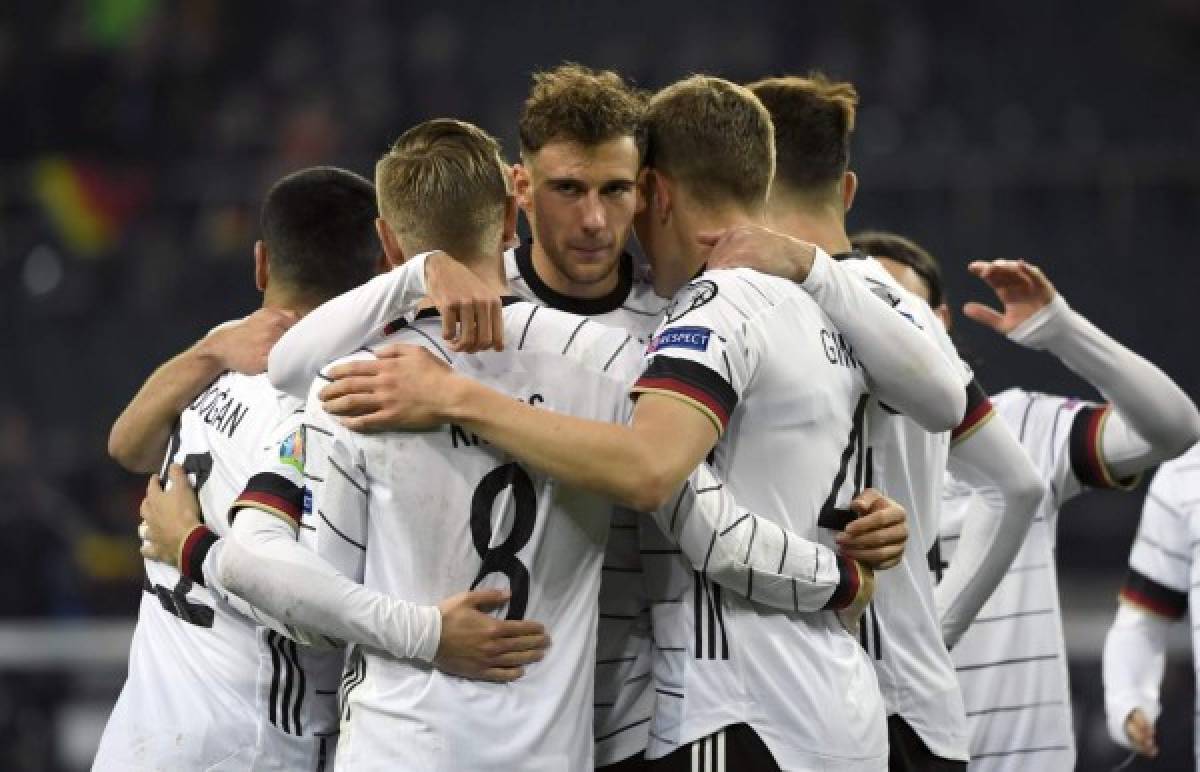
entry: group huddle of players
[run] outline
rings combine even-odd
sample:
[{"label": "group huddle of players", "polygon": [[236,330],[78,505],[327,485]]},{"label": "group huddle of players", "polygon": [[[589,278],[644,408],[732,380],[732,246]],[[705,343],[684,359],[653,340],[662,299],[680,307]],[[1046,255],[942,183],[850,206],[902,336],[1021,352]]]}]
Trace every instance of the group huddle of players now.
[{"label": "group huddle of players", "polygon": [[[1021,261],[972,262],[969,270],[997,293],[1001,310],[968,303],[963,313],[1023,346],[1047,351],[1105,396],[1104,405],[1013,389],[988,398],[948,338],[952,318],[937,262],[915,243],[891,233],[847,234],[845,221],[858,187],[848,156],[858,98],[853,86],[817,76],[772,78],[745,86],[697,75],[646,95],[613,73],[568,64],[537,75],[520,116],[520,162],[510,168],[490,134],[462,120],[434,119],[406,130],[376,165],[374,183],[330,166],[295,172],[267,193],[253,262],[264,308],[218,328],[149,377],[112,429],[109,452],[131,471],[153,472],[141,510],[146,576],[127,678],[95,758],[94,770],[753,770],[1071,770],[1075,755],[1054,556],[1058,509],[1088,487],[1130,487],[1145,468],[1179,455],[1200,438],[1200,413],[1170,378],[1072,310],[1039,268]],[[1183,546],[1141,537],[1143,567],[1130,575],[1123,629],[1144,630],[1139,609],[1182,615],[1190,580],[1153,569]],[[1153,707],[1126,696],[1116,732],[1152,751]],[[515,237],[522,211],[533,240]],[[634,230],[646,261],[626,250]]]}]

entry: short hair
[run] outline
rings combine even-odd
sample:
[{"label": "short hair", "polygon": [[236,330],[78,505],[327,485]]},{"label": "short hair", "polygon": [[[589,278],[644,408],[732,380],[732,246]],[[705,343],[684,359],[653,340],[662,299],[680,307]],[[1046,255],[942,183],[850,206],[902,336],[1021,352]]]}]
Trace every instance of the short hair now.
[{"label": "short hair", "polygon": [[475,254],[493,237],[499,241],[510,183],[508,171],[497,140],[485,131],[468,122],[444,118],[423,122],[404,132],[375,166],[381,214],[406,246],[416,245],[424,249],[441,249],[453,255]]},{"label": "short hair", "polygon": [[699,204],[710,205],[734,203],[753,209],[764,207],[774,173],[775,155],[772,124],[767,110],[748,89],[723,79],[701,75],[694,75],[664,88],[651,98],[646,111],[646,121],[649,145],[646,163],[679,181]]},{"label": "short hair", "polygon": [[640,159],[644,157],[646,144],[643,117],[647,96],[645,92],[627,83],[618,73],[608,70],[596,70],[574,63],[566,63],[552,70],[534,73],[532,89],[524,104],[518,123],[521,154],[532,155],[552,141],[566,141],[590,146],[625,137],[633,137],[637,145]]},{"label": "short hair", "polygon": [[767,108],[774,123],[777,159],[776,164],[776,183],[798,192],[810,192],[837,182],[843,177],[848,167],[851,136],[855,125],[858,95],[852,83],[830,81],[824,74],[814,72],[807,77],[792,76],[763,79],[747,86]]},{"label": "short hair", "polygon": [[855,235],[850,239],[853,247],[875,257],[885,257],[910,267],[922,280],[928,289],[930,306],[937,308],[947,302],[940,265],[936,259],[926,250],[911,240],[895,233],[880,231],[867,231]]},{"label": "short hair", "polygon": [[301,170],[283,177],[270,188],[261,207],[261,232],[266,248],[271,279],[307,297],[320,301],[334,297],[365,282],[375,275],[381,263],[382,250],[375,228],[377,215],[375,187],[360,175],[337,167],[320,166]]}]

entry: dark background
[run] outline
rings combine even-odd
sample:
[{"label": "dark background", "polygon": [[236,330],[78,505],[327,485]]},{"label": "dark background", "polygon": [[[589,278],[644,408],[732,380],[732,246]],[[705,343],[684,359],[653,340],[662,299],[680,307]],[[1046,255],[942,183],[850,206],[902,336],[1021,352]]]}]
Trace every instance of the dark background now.
[{"label": "dark background", "polygon": [[[1193,396],[1200,382],[1193,303],[1199,285],[1194,235],[1200,200],[1200,3],[1190,0],[1063,4],[1017,0],[979,11],[936,2],[811,4],[794,2],[521,4],[462,2],[431,6],[376,0],[277,3],[134,0],[9,0],[0,7],[0,401],[0,654],[6,664],[0,680],[0,757],[3,769],[59,769],[86,755],[88,727],[104,720],[124,670],[119,655],[110,665],[20,664],[29,619],[49,624],[47,636],[72,620],[130,620],[140,596],[134,524],[143,481],[120,472],[104,455],[106,428],[152,368],[223,320],[246,313],[257,303],[250,269],[259,198],[276,177],[309,164],[337,164],[367,174],[390,141],[413,122],[446,114],[478,122],[515,150],[515,121],[532,72],[568,59],[619,70],[648,89],[696,71],[742,80],[817,68],[858,85],[862,102],[852,162],[862,181],[850,228],[887,228],[908,234],[940,256],[957,301],[988,296],[963,268],[972,258],[1019,257],[1040,263],[1069,301],[1103,329],[1160,364]],[[1082,769],[1108,769],[1119,759],[1100,727],[1098,648],[1134,530],[1141,495],[1089,494],[1070,505],[1061,520],[1059,562],[1072,626]],[[1046,355],[1027,352],[960,319],[960,337],[993,392],[1012,385],[1088,397],[1095,393]],[[1191,674],[1185,655],[1172,675],[1162,763],[1141,768],[1190,769]]]}]

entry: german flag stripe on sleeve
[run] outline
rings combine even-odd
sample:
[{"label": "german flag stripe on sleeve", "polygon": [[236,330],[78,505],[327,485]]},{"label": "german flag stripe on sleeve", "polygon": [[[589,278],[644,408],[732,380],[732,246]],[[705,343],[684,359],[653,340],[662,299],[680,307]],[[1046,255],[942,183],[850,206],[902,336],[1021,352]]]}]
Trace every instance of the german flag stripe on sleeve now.
[{"label": "german flag stripe on sleeve", "polygon": [[250,478],[243,492],[237,498],[229,511],[231,524],[238,510],[244,508],[253,508],[283,517],[296,524],[300,523],[303,507],[304,494],[303,489],[281,475],[268,472],[257,474]]},{"label": "german flag stripe on sleeve", "polygon": [[1084,406],[1075,415],[1070,432],[1069,443],[1070,460],[1074,474],[1081,483],[1088,487],[1130,489],[1135,487],[1140,480],[1140,474],[1121,480],[1116,480],[1103,456],[1102,439],[1104,426],[1112,410],[1111,404],[1101,406]]},{"label": "german flag stripe on sleeve", "polygon": [[965,441],[995,415],[995,410],[987,394],[974,378],[966,387],[966,409],[962,422],[951,432],[951,443],[956,444]]},{"label": "german flag stripe on sleeve", "polygon": [[692,404],[711,420],[719,433],[723,433],[738,402],[737,394],[724,378],[709,368],[694,361],[657,355],[631,389],[634,394],[657,393],[675,397]]},{"label": "german flag stripe on sleeve", "polygon": [[1188,602],[1188,592],[1171,589],[1131,568],[1119,594],[1119,600],[1171,620],[1181,619],[1187,612]]},{"label": "german flag stripe on sleeve", "polygon": [[203,565],[205,558],[212,546],[218,540],[216,534],[203,524],[198,524],[186,537],[181,547],[179,559],[179,569],[181,574],[197,584],[204,586]]},{"label": "german flag stripe on sleeve", "polygon": [[838,584],[830,598],[823,607],[823,610],[840,610],[851,606],[864,588],[864,584],[860,566],[856,561],[837,554],[836,561],[840,578]]}]

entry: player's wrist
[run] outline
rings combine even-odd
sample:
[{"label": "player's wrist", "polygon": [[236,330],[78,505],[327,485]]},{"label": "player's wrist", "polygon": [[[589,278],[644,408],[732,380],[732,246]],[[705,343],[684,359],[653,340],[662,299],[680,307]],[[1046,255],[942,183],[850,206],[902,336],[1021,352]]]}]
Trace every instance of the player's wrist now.
[{"label": "player's wrist", "polygon": [[177,566],[181,574],[186,578],[200,585],[205,585],[204,572],[203,567],[208,553],[217,541],[217,535],[203,523],[198,523],[188,533],[181,542],[177,556]]},{"label": "player's wrist", "polygon": [[1061,294],[1056,294],[1048,303],[1007,333],[1007,337],[1014,342],[1029,348],[1041,350],[1052,350],[1056,342],[1061,341],[1064,335],[1069,333],[1078,314],[1073,311]]},{"label": "player's wrist", "polygon": [[486,395],[486,390],[481,389],[477,381],[457,375],[452,371],[447,371],[444,382],[434,397],[433,411],[437,419],[446,423],[468,423],[478,419],[482,411],[481,406]]}]

